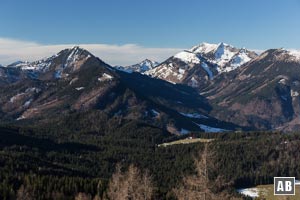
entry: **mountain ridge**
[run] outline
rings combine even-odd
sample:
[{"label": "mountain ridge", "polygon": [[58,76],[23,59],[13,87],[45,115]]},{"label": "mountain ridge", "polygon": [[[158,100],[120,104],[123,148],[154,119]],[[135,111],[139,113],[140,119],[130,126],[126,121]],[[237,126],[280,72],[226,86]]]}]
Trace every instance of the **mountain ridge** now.
[{"label": "mountain ridge", "polygon": [[[25,73],[36,73],[35,77],[28,76],[13,83],[5,85],[1,88],[2,96],[0,99],[0,108],[2,120],[14,123],[26,124],[35,121],[35,123],[48,123],[49,119],[61,119],[63,121],[74,113],[82,114],[88,112],[92,115],[96,114],[109,119],[118,118],[121,120],[127,120],[142,121],[169,131],[175,134],[181,134],[193,131],[205,131],[204,128],[214,130],[230,130],[238,127],[233,124],[222,122],[208,115],[210,105],[195,90],[178,85],[171,84],[162,80],[157,80],[138,73],[126,73],[118,70],[110,66],[99,59],[79,48],[73,48],[64,50],[57,54],[41,61],[37,61],[30,65],[28,63],[15,66],[10,66],[5,69],[21,71]],[[93,124],[92,127],[97,127],[102,124]],[[61,70],[58,77],[57,70]]]},{"label": "mountain ridge", "polygon": [[144,59],[144,60],[136,64],[131,65],[123,67],[124,66],[116,66],[115,68],[122,71],[130,73],[134,72],[143,73],[144,73],[150,70],[155,68],[159,63],[155,61],[153,61],[149,59]]},{"label": "mountain ridge", "polygon": [[189,85],[193,87],[197,87],[201,85],[206,84],[215,76],[222,73],[231,71],[239,67],[257,56],[255,52],[244,49],[246,48],[239,49],[225,43],[213,44],[206,43],[202,43],[199,45],[195,46],[188,50],[181,51],[168,59],[154,69],[150,70],[144,73],[152,77],[164,79],[164,80],[175,83],[181,83]]},{"label": "mountain ridge", "polygon": [[238,69],[228,73],[220,75],[207,86],[205,86],[201,89],[201,94],[207,97],[213,105],[214,111],[210,114],[222,120],[234,122],[240,125],[248,125],[253,126],[259,129],[270,130],[277,130],[290,131],[297,130],[300,124],[298,117],[300,113],[298,104],[299,102],[299,73],[300,63],[297,58],[288,51],[283,49],[271,49],[264,52],[254,59]]},{"label": "mountain ridge", "polygon": [[[71,112],[80,113],[88,111],[106,113],[109,118],[118,116],[120,119],[141,120],[177,134],[194,131],[217,130],[255,129],[264,130],[294,130],[300,127],[299,119],[300,113],[300,85],[299,72],[300,58],[298,50],[272,49],[268,50],[232,70],[220,72],[217,67],[218,61],[225,68],[239,56],[248,52],[245,48],[239,49],[223,43],[216,45],[205,43],[194,47],[190,50],[183,51],[168,59],[153,70],[167,64],[176,69],[181,81],[178,83],[165,79],[175,71],[158,71],[163,77],[153,78],[146,73],[130,73],[119,70],[107,64],[87,51],[78,47],[63,50],[48,58],[32,62],[17,62],[6,67],[0,67],[0,91],[2,95],[0,99],[0,119],[14,122],[35,119],[43,120],[60,115],[68,116]],[[216,57],[221,60],[212,60],[211,56]],[[223,53],[230,50],[237,53],[230,53]]]}]

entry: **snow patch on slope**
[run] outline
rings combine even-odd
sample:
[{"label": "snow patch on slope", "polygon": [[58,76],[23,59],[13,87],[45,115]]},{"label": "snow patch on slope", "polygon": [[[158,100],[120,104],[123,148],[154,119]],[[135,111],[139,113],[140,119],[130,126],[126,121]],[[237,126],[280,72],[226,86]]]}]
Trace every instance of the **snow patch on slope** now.
[{"label": "snow patch on slope", "polygon": [[41,89],[34,87],[30,87],[32,88],[27,88],[25,91],[25,93],[32,92],[38,93],[42,90]]},{"label": "snow patch on slope", "polygon": [[204,53],[206,54],[212,51],[217,50],[215,49],[219,46],[216,44],[214,44],[206,43],[205,42],[197,46],[195,46],[190,50],[194,53]]},{"label": "snow patch on slope", "polygon": [[288,53],[292,56],[297,60],[300,61],[300,51],[298,50],[288,50]]},{"label": "snow patch on slope", "polygon": [[9,103],[13,103],[17,100],[24,95],[26,94],[24,93],[21,93],[17,94],[15,96],[11,97],[9,101],[11,102]]},{"label": "snow patch on slope", "polygon": [[74,89],[76,89],[78,91],[82,90],[86,87],[78,87]]},{"label": "snow patch on slope", "polygon": [[22,115],[16,119],[17,121],[27,118]]},{"label": "snow patch on slope", "polygon": [[185,73],[185,69],[181,69],[180,67],[179,72],[180,74],[184,74]]},{"label": "snow patch on slope", "polygon": [[184,69],[181,69],[177,70],[173,67],[172,63],[168,64],[164,64],[160,65],[160,67],[155,68],[146,72],[145,74],[149,76],[159,78],[167,81],[173,84],[177,84],[173,81],[169,79],[175,79],[180,81],[183,77],[183,73],[182,75]]},{"label": "snow patch on slope", "polygon": [[293,97],[295,97],[299,96],[299,92],[297,91],[291,90],[290,94],[291,93],[290,95]]},{"label": "snow patch on slope", "polygon": [[184,135],[185,134],[189,134],[190,132],[191,131],[181,128],[180,133],[180,134]]},{"label": "snow patch on slope", "polygon": [[192,77],[189,84],[190,86],[195,88],[199,86],[199,82],[197,81],[195,77]]},{"label": "snow patch on slope", "polygon": [[180,112],[180,114],[186,117],[192,118],[203,119],[203,118],[205,119],[209,118],[207,116],[199,114],[200,113],[186,113]]},{"label": "snow patch on slope", "polygon": [[151,110],[151,111],[155,116],[156,117],[160,115],[160,113],[154,109]]},{"label": "snow patch on slope", "polygon": [[110,75],[106,73],[103,73],[101,77],[98,78],[98,81],[102,82],[105,81],[109,81],[113,79],[113,76]]},{"label": "snow patch on slope", "polygon": [[68,67],[69,66],[74,65],[75,62],[79,60],[79,53],[80,55],[79,51],[79,47],[75,46],[77,47],[74,47],[69,55],[66,60],[65,65],[64,63],[64,68]]},{"label": "snow patch on slope", "polygon": [[259,192],[260,192],[258,188],[246,188],[242,189],[238,189],[237,192],[242,194],[246,196],[253,197],[251,198],[255,198],[259,197]]},{"label": "snow patch on slope", "polygon": [[177,53],[174,57],[181,60],[182,61],[186,63],[191,63],[198,64],[200,63],[200,59],[193,53],[186,51],[182,51],[184,52]]},{"label": "snow patch on slope", "polygon": [[235,56],[233,58],[231,62],[231,66],[234,68],[231,70],[235,69],[240,66],[246,63],[247,62],[248,62],[252,59],[245,53],[247,52],[243,51],[241,52]]},{"label": "snow patch on slope", "polygon": [[235,54],[235,52],[231,51],[230,48],[234,48],[233,47],[227,44],[223,43],[221,43],[218,47],[215,52],[215,56],[216,62],[218,65],[222,67],[223,66],[232,59],[232,58]]},{"label": "snow patch on slope", "polygon": [[213,78],[213,74],[209,67],[208,66],[205,62],[202,62],[201,66],[207,73],[210,80],[214,79]]},{"label": "snow patch on slope", "polygon": [[158,65],[159,65],[159,63],[148,59],[145,60],[138,64],[140,67],[140,72],[144,72],[154,68]]},{"label": "snow patch on slope", "polygon": [[62,77],[62,73],[61,70],[57,70],[54,74],[54,76],[56,79],[60,79]]},{"label": "snow patch on slope", "polygon": [[203,130],[206,132],[215,133],[228,131],[229,130],[213,127],[201,124],[194,123],[197,125]]},{"label": "snow patch on slope", "polygon": [[32,99],[31,99],[27,101],[26,101],[23,106],[24,107],[29,107],[32,101]]}]

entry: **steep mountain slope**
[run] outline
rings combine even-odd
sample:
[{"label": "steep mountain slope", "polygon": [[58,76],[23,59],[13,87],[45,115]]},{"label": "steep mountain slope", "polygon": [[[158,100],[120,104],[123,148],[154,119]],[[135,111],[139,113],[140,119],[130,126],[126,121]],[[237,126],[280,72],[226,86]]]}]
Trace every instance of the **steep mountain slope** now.
[{"label": "steep mountain slope", "polygon": [[[207,101],[194,90],[188,87],[174,85],[164,81],[153,79],[138,73],[127,73],[116,70],[91,54],[83,49],[76,47],[71,49],[67,49],[49,58],[30,63],[20,63],[8,66],[6,69],[17,70],[27,74],[35,74],[34,78],[29,76],[19,81],[0,87],[1,96],[0,99],[0,116],[2,121],[14,123],[27,124],[32,122],[37,123],[51,123],[60,124],[64,121],[72,119],[76,119],[85,123],[90,123],[90,127],[99,130],[107,120],[115,120],[120,122],[128,120],[142,121],[150,125],[166,129],[170,132],[179,134],[194,131],[200,131],[207,130],[218,131],[235,129],[238,126],[228,123],[224,123],[206,115],[211,109]],[[78,124],[73,125],[79,130]],[[86,122],[88,118],[90,122]]]},{"label": "steep mountain slope", "polygon": [[1,86],[13,83],[23,79],[23,78],[27,77],[25,73],[23,73],[23,71],[19,69],[9,68],[1,66],[0,67],[0,86]]},{"label": "steep mountain slope", "polygon": [[[171,132],[175,132],[172,130],[177,127],[177,130],[181,133],[187,133],[191,131],[196,130],[200,127],[204,132],[220,132],[241,128],[231,123],[225,123],[208,115],[212,108],[205,98],[199,95],[198,91],[190,87],[182,85],[175,85],[162,80],[150,78],[150,77],[136,73],[130,74],[122,72],[119,72],[123,84],[125,85],[137,94],[141,98],[146,99],[148,103],[157,110],[150,110],[168,124],[167,125],[167,129]],[[167,119],[172,119],[171,121]]]},{"label": "steep mountain slope", "polygon": [[225,73],[217,77],[212,82],[208,87],[201,88],[202,94],[206,96],[213,104],[214,109],[211,114],[223,120],[232,122],[246,126],[253,126],[260,129],[275,129],[288,131],[291,130],[297,130],[300,126],[300,101],[299,97],[300,91],[300,59],[299,52],[295,51],[289,51],[282,49],[272,49],[263,53],[258,57],[249,62],[240,68],[229,73]]},{"label": "steep mountain slope", "polygon": [[154,69],[147,71],[146,74],[152,77],[158,78],[174,83],[181,83],[186,84],[193,87],[198,87],[206,84],[210,82],[215,76],[224,72],[228,72],[233,70],[239,67],[257,56],[256,53],[243,48],[239,49],[225,43],[215,44],[202,43],[201,45],[195,46],[189,50],[182,51],[170,58],[158,66]]},{"label": "steep mountain slope", "polygon": [[159,65],[159,63],[158,62],[147,59],[144,60],[139,63],[133,65],[122,67],[124,66],[116,66],[116,68],[122,71],[123,71],[130,73],[135,72],[144,73],[150,70],[155,68],[155,67]]},{"label": "steep mountain slope", "polygon": [[[113,77],[112,72],[106,68],[106,64],[97,58],[88,54],[85,56],[78,56],[79,60],[74,62],[69,62],[74,52],[78,52],[87,53],[87,51],[77,48],[65,50],[53,57],[46,59],[47,65],[38,61],[38,65],[34,68],[28,68],[34,65],[8,66],[7,69],[18,69],[23,71],[23,73],[33,73],[37,75],[33,78],[26,78],[21,81],[16,82],[0,88],[2,94],[0,100],[2,114],[5,113],[5,117],[18,119],[22,119],[51,116],[51,114],[62,114],[67,110],[72,110],[87,109],[91,108],[104,93],[114,86]],[[85,94],[84,89],[92,93],[91,95],[80,95],[81,93]],[[93,87],[102,86],[97,90]]]},{"label": "steep mountain slope", "polygon": [[48,58],[47,58],[33,62],[24,62],[20,61],[7,66],[7,68],[15,68],[20,69],[28,73],[34,74],[34,77],[41,80],[50,80],[54,78],[65,78],[71,73],[78,71],[82,67],[83,67],[85,62],[89,60],[95,60],[96,58],[91,54],[87,51],[76,46],[71,49],[66,49]]}]

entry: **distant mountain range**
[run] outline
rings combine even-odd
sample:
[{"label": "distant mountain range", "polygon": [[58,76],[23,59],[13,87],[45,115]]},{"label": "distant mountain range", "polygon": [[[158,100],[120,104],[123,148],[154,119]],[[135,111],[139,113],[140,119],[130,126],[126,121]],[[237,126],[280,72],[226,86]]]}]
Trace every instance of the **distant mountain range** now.
[{"label": "distant mountain range", "polygon": [[116,66],[116,68],[122,71],[124,71],[130,73],[135,72],[144,73],[148,71],[153,69],[159,65],[159,63],[158,62],[147,59],[144,60],[139,63],[132,65],[123,67],[121,66]]},{"label": "distant mountain range", "polygon": [[[147,59],[138,64],[122,67],[113,67],[107,64],[87,51],[78,47],[63,50],[55,55],[35,62],[16,62],[5,67],[0,66],[0,118],[1,122],[16,124],[37,123],[51,123],[65,120],[72,116],[79,114],[89,118],[100,112],[106,119],[132,120],[141,121],[168,131],[175,134],[182,134],[197,131],[216,132],[230,130],[277,130],[290,131],[300,129],[300,52],[281,49],[274,49],[268,50],[259,55],[250,50],[237,48],[225,43],[215,44],[202,43],[188,50],[181,51],[160,64]],[[100,122],[96,119],[91,122],[93,128],[101,126]]]},{"label": "distant mountain range", "polygon": [[185,50],[180,52],[163,62],[155,68],[146,72],[146,74],[156,78],[160,78],[173,83],[183,83],[189,85],[193,87],[197,87],[201,85],[209,82],[217,75],[224,72],[228,72],[233,70],[239,67],[257,56],[255,52],[244,49],[239,49],[225,43],[215,44],[202,43],[201,45],[195,46],[189,50]]},{"label": "distant mountain range", "polygon": [[172,133],[177,134],[188,133],[192,131],[218,131],[235,129],[240,127],[230,123],[222,122],[208,115],[211,108],[206,100],[193,89],[185,86],[177,85],[136,73],[129,73],[118,70],[108,65],[85,50],[78,47],[66,49],[48,58],[33,62],[19,62],[0,68],[1,76],[0,118],[2,122],[17,124],[29,124],[60,123],[75,115],[85,116],[83,119],[77,117],[78,121],[93,118],[90,122],[92,127],[99,129],[106,125],[92,116],[99,115],[108,120],[126,121],[130,120],[139,121],[167,130]]}]

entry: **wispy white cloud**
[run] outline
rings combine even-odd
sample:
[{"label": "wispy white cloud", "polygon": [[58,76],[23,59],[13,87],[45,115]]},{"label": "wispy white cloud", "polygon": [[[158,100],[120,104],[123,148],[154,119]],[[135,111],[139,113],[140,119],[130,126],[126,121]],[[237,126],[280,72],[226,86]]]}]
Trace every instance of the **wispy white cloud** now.
[{"label": "wispy white cloud", "polygon": [[111,65],[127,65],[134,64],[146,58],[158,61],[163,61],[169,57],[182,50],[178,48],[149,48],[134,44],[117,45],[103,44],[71,44],[51,45],[47,45],[29,41],[25,41],[6,38],[0,38],[0,63],[4,65],[20,60],[33,61],[46,57],[50,56],[66,48],[70,48],[76,45],[86,49],[98,57],[106,62]]}]

